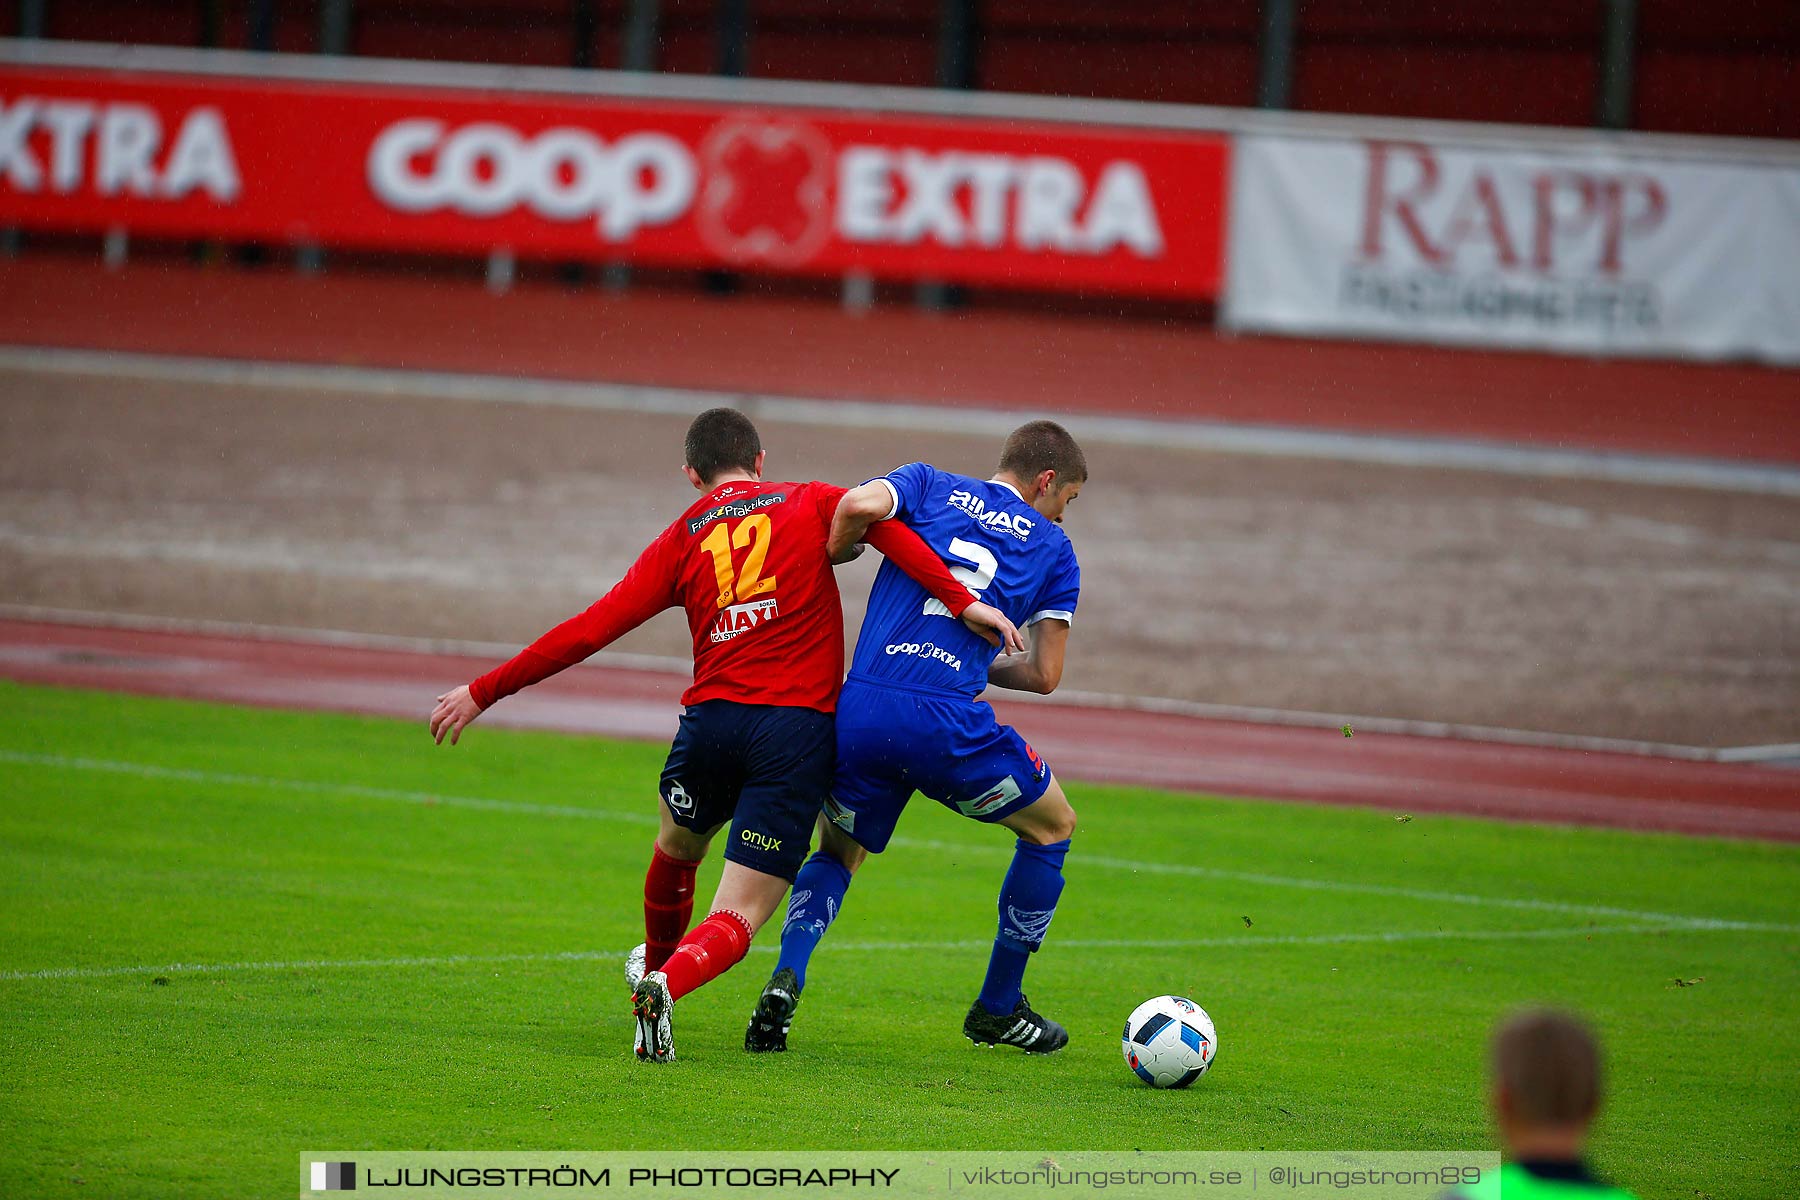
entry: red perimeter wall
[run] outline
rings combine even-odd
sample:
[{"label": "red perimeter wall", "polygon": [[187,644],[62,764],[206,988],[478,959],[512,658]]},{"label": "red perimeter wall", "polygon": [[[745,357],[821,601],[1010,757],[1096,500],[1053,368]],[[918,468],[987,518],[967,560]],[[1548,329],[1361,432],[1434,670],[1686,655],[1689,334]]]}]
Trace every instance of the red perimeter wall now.
[{"label": "red perimeter wall", "polygon": [[[1575,126],[1593,123],[1603,5],[1600,0],[1509,0],[1502,4],[1424,4],[1414,0],[1303,0],[1296,40],[1294,106],[1317,111]],[[977,83],[988,90],[1242,106],[1255,102],[1261,0],[979,0]],[[1742,136],[1800,138],[1800,4],[1793,0],[1639,0],[1635,125],[1643,129]],[[749,0],[753,24],[749,48],[750,74],[762,77],[926,86],[935,80],[938,0]],[[576,61],[572,0],[356,0],[353,50],[360,55],[558,66]],[[49,0],[49,33],[59,38],[193,46],[202,35],[199,0]],[[661,69],[702,74],[714,66],[715,0],[663,0]],[[304,53],[317,48],[317,0],[278,0],[277,49]],[[617,66],[625,0],[594,0],[595,36],[585,52],[593,66]],[[248,30],[247,0],[220,0],[220,43],[242,47]],[[0,2],[0,34],[17,30],[17,4]]]}]

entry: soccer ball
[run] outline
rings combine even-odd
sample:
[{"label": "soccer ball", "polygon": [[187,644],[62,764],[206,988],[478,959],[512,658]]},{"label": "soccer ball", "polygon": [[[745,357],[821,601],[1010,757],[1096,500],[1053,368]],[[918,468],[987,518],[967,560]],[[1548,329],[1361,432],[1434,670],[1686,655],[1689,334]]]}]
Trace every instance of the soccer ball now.
[{"label": "soccer ball", "polygon": [[1150,999],[1137,1007],[1126,1021],[1122,1042],[1123,1055],[1128,1066],[1147,1084],[1155,1088],[1186,1088],[1206,1072],[1217,1057],[1218,1042],[1213,1023],[1206,1012],[1186,997],[1166,995]]}]

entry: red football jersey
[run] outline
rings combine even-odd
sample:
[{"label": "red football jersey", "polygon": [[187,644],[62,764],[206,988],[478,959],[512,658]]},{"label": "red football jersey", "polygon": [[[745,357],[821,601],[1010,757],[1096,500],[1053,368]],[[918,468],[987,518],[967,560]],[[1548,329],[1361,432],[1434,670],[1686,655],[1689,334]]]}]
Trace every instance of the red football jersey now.
[{"label": "red football jersey", "polygon": [[[512,660],[471,683],[472,696],[482,707],[582,660],[663,609],[678,605],[686,610],[694,647],[694,683],[682,696],[683,705],[713,699],[833,711],[844,668],[842,614],[834,574],[825,549],[833,516],[846,489],[829,484],[736,480],[717,486],[662,532],[641,555],[619,583],[587,611],[554,628]],[[865,538],[959,614],[973,599],[926,544],[897,520],[873,524]]]}]

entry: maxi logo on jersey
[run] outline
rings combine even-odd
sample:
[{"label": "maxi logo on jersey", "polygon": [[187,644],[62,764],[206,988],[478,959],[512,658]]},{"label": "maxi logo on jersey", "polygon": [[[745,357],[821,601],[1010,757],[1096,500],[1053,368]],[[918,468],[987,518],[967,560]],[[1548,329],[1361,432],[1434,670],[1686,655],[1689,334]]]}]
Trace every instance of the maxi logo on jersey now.
[{"label": "maxi logo on jersey", "polygon": [[1021,514],[1015,514],[1000,510],[989,511],[982,498],[966,490],[953,491],[947,502],[949,506],[958,510],[985,527],[1006,532],[1021,541],[1027,540],[1035,524],[1031,519]]},{"label": "maxi logo on jersey", "polygon": [[726,642],[747,631],[773,620],[780,615],[776,598],[769,598],[733,605],[720,611],[715,619],[710,635],[712,643]]}]

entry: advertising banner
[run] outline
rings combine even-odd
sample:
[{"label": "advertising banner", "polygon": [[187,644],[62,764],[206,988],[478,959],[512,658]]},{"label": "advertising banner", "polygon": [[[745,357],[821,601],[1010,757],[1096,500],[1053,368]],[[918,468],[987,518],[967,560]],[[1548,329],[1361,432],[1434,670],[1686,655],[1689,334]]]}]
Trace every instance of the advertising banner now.
[{"label": "advertising banner", "polygon": [[1219,289],[1229,142],[1223,135],[595,96],[0,65],[0,227],[313,243],[331,247],[483,254],[497,248],[528,257],[829,275],[861,270],[877,277],[1205,300]]},{"label": "advertising banner", "polygon": [[1241,329],[1610,353],[1800,361],[1800,169],[1627,156],[1597,148],[1525,150],[1427,141],[1250,135],[1236,141],[1226,322]]}]

